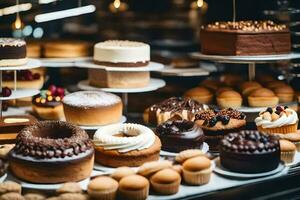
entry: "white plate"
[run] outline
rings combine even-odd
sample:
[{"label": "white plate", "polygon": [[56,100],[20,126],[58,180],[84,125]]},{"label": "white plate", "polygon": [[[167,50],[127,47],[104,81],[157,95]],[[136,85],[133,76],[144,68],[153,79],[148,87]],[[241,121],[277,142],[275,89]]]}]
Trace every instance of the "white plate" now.
[{"label": "white plate", "polygon": [[[169,152],[161,150],[160,153],[161,156],[176,156],[179,154],[177,153]],[[209,145],[208,144],[204,142],[202,148],[203,149],[199,149],[205,153],[207,153],[209,150]]]},{"label": "white plate", "polygon": [[38,59],[34,59],[28,58],[27,60],[27,64],[18,66],[2,66],[0,67],[0,71],[7,70],[21,70],[32,69],[41,67],[41,63],[42,64]]},{"label": "white plate", "polygon": [[40,93],[40,90],[34,89],[17,89],[16,91],[12,90],[12,92],[11,96],[7,97],[0,97],[0,100],[7,100],[16,99],[28,97],[31,97]]},{"label": "white plate", "polygon": [[163,80],[159,79],[151,78],[148,86],[141,88],[127,88],[129,89],[123,88],[100,88],[92,86],[89,85],[88,80],[84,80],[79,82],[77,85],[79,89],[84,90],[94,90],[118,93],[136,93],[145,92],[154,91],[166,85],[166,82]]},{"label": "white plate", "polygon": [[[98,130],[98,129],[103,127],[107,125],[99,125],[101,126],[78,126],[81,128],[85,130]],[[126,122],[127,118],[124,116],[123,115],[118,123],[122,123]],[[110,124],[106,124],[108,125]]]},{"label": "white plate", "polygon": [[224,176],[229,177],[240,179],[249,179],[258,178],[262,177],[269,176],[279,173],[285,169],[286,167],[281,161],[277,168],[271,171],[260,173],[247,173],[249,174],[243,173],[233,172],[226,169],[222,166],[221,166],[219,157],[214,160],[215,164],[215,167],[214,172],[216,172],[216,173]]},{"label": "white plate", "polygon": [[87,61],[81,61],[75,62],[75,66],[77,67],[86,68],[100,69],[104,69],[107,71],[127,71],[132,72],[149,71],[158,71],[164,68],[164,65],[159,63],[153,62],[148,62],[150,63],[146,66],[142,67],[111,67],[100,65],[94,64],[92,59]]}]

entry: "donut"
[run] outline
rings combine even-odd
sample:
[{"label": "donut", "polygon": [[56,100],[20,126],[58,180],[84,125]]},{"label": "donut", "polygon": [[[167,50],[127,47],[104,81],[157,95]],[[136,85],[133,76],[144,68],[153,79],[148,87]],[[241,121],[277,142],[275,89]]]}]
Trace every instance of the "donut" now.
[{"label": "donut", "polygon": [[78,127],[66,122],[58,121],[43,121],[31,126],[24,128],[17,137],[15,147],[9,152],[9,164],[11,172],[17,177],[23,180],[34,183],[51,183],[74,182],[82,180],[89,177],[93,168],[94,156],[94,151],[93,146],[86,132]]}]

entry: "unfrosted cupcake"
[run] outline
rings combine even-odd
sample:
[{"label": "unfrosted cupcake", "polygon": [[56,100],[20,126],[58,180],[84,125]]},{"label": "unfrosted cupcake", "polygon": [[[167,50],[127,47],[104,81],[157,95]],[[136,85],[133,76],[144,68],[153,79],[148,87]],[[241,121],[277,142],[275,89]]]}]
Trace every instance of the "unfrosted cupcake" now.
[{"label": "unfrosted cupcake", "polygon": [[175,194],[178,192],[181,180],[181,178],[179,174],[175,171],[172,169],[164,169],[154,174],[150,179],[151,186],[153,190],[160,194],[167,195]]},{"label": "unfrosted cupcake", "polygon": [[121,179],[119,183],[119,194],[122,199],[131,200],[143,200],[147,199],[149,192],[149,181],[145,178],[143,176],[137,175],[129,175],[131,176],[127,176]]},{"label": "unfrosted cupcake", "polygon": [[116,194],[118,187],[118,182],[115,180],[107,176],[101,176],[94,179],[89,183],[87,191],[88,191],[89,196],[93,198],[93,199],[112,200],[113,200],[116,198]]},{"label": "unfrosted cupcake", "polygon": [[280,140],[279,142],[280,142],[281,157],[282,158],[280,159],[286,163],[292,163],[294,160],[295,155],[296,151],[296,146],[291,142],[287,140]]},{"label": "unfrosted cupcake", "polygon": [[259,117],[256,118],[255,121],[258,131],[265,133],[273,134],[274,133],[280,133],[284,134],[291,133],[295,133],[297,132],[298,122],[298,117],[296,112],[286,106],[285,107],[281,106],[277,106],[276,108],[268,108],[264,111],[259,113]]},{"label": "unfrosted cupcake", "polygon": [[300,133],[298,132],[296,133],[280,134],[275,134],[281,139],[287,140],[295,144],[298,152],[300,151]]}]

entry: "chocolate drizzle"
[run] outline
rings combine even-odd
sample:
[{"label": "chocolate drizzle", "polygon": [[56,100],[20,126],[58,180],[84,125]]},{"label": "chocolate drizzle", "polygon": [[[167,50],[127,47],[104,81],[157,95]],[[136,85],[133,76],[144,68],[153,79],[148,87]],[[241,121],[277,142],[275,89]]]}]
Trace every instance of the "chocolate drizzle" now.
[{"label": "chocolate drizzle", "polygon": [[50,158],[58,158],[71,157],[78,154],[83,153],[93,148],[90,140],[88,136],[85,131],[77,127],[66,122],[56,121],[44,121],[34,125],[24,128],[19,134],[16,140],[16,145],[12,151],[16,154],[33,157],[37,159]]}]

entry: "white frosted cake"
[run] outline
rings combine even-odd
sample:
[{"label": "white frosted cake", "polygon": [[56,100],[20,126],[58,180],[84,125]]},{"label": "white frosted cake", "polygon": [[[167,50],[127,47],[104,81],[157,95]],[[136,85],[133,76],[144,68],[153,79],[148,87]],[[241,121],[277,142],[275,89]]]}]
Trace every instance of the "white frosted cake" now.
[{"label": "white frosted cake", "polygon": [[150,45],[140,42],[130,41],[124,40],[109,40],[95,44],[94,49],[94,56],[93,58],[95,63],[102,65],[120,67],[139,67],[148,65],[150,58]]}]

